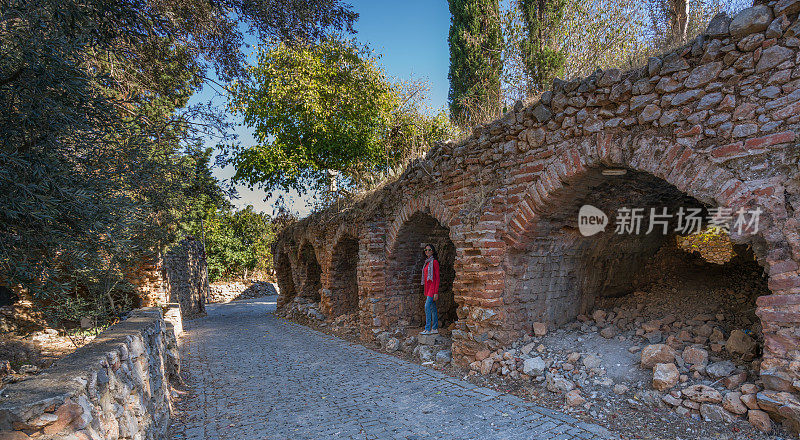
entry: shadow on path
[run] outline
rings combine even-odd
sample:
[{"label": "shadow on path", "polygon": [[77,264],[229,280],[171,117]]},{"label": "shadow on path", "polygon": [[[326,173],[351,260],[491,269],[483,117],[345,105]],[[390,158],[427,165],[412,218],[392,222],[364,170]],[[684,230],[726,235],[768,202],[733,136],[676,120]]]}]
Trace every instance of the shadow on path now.
[{"label": "shadow on path", "polygon": [[388,439],[575,439],[618,438],[602,427],[580,421],[570,416],[526,402],[515,396],[503,394],[453,378],[436,371],[310,329],[274,316],[276,296],[271,296],[224,304],[208,305],[206,317],[185,322],[185,332],[181,341],[182,369],[190,390],[177,403],[173,439],[211,440]]}]

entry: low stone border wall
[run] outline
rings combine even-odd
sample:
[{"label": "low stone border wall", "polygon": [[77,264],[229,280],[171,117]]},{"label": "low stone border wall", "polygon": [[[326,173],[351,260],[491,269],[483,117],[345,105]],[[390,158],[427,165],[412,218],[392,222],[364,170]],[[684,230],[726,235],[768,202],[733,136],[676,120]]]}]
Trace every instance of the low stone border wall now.
[{"label": "low stone border wall", "polygon": [[210,284],[208,303],[224,303],[239,299],[244,299],[255,298],[272,295],[277,295],[278,291],[275,283],[261,281],[257,281],[252,283],[232,282],[226,283]]},{"label": "low stone border wall", "polygon": [[22,440],[32,438],[47,440],[64,439],[86,440],[131,438],[140,439],[163,439],[167,433],[172,412],[169,381],[178,380],[179,360],[173,325],[165,322],[159,308],[143,308],[135,311],[125,320],[102,333],[91,343],[60,360],[42,374],[27,380],[9,385],[0,392],[0,440]]}]

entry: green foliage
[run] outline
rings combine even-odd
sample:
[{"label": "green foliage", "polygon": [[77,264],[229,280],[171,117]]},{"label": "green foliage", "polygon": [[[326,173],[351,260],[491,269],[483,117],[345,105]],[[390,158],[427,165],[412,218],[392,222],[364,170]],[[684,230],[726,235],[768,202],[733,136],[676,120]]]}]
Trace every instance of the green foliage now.
[{"label": "green foliage", "polygon": [[452,117],[460,126],[469,126],[490,120],[499,114],[500,104],[500,80],[502,69],[502,60],[503,38],[501,31],[498,0],[449,0],[451,23],[448,40],[450,48],[450,67],[448,76],[450,83],[448,98]]},{"label": "green foliage", "polygon": [[392,111],[389,125],[383,129],[381,142],[385,149],[386,167],[378,172],[374,167],[356,167],[352,173],[353,191],[371,190],[392,175],[402,171],[409,161],[415,158],[424,156],[435,143],[460,136],[459,130],[453,125],[447,112],[441,110],[437,112],[425,104],[430,88],[427,81],[411,79],[394,84],[394,90],[398,97],[399,106]]},{"label": "green foliage", "polygon": [[270,248],[275,236],[275,229],[268,215],[252,211],[254,207],[249,206],[240,210],[211,208],[203,214],[202,224],[198,221],[187,224],[186,233],[195,237],[204,237],[207,257],[209,280],[214,281],[238,278],[257,273],[268,275],[272,272],[273,266]]},{"label": "green foliage", "polygon": [[191,236],[205,241],[209,277],[211,281],[238,277],[256,272],[267,274],[272,271],[272,258],[269,247],[274,238],[272,222],[268,216],[254,212],[251,205],[241,210],[234,210],[220,186],[220,182],[212,175],[210,162],[212,149],[192,149],[184,160],[185,172],[181,191],[186,204],[177,221],[179,226],[178,237]]},{"label": "green foliage", "polygon": [[422,114],[420,101],[425,95],[425,86],[414,82],[394,84],[378,67],[376,58],[365,48],[348,41],[332,38],[322,42],[303,45],[278,44],[260,51],[258,65],[251,70],[255,83],[236,82],[231,86],[231,109],[244,116],[245,123],[253,128],[258,144],[250,147],[232,146],[229,159],[236,169],[234,181],[263,186],[269,193],[275,189],[294,190],[303,195],[310,190],[323,195],[323,202],[336,197],[339,193],[363,188],[385,172],[451,132],[449,125],[442,116],[428,117]]},{"label": "green foliage", "polygon": [[108,48],[117,31],[107,27],[107,20],[126,19],[126,10],[107,10],[102,3],[40,2],[36,5],[20,2],[3,0],[0,33],[0,134],[0,222],[0,274],[5,284],[22,287],[40,303],[52,317],[73,321],[77,312],[89,309],[103,313],[114,312],[124,302],[121,295],[132,287],[123,278],[125,267],[153,242],[140,239],[149,215],[138,203],[140,194],[130,190],[140,185],[147,187],[153,174],[163,174],[163,170],[154,170],[147,140],[121,111],[123,105],[103,92],[114,85],[113,80],[101,72],[91,72],[86,65],[87,45],[100,49]]},{"label": "green foliage", "polygon": [[563,24],[568,0],[518,0],[518,6],[521,12],[527,31],[527,38],[520,42],[523,62],[528,75],[528,84],[529,94],[545,90],[550,84],[553,78],[562,74],[566,60],[566,54],[555,45],[555,38],[559,29]]},{"label": "green foliage", "polygon": [[242,114],[247,125],[253,128],[258,145],[238,152],[232,161],[236,168],[235,180],[251,184],[264,184],[268,189],[279,188],[303,192],[309,183],[329,181],[329,171],[344,172],[362,161],[368,164],[380,162],[384,150],[380,143],[380,132],[388,123],[392,109],[396,106],[397,97],[392,91],[391,85],[365,49],[339,39],[330,39],[320,43],[292,47],[281,44],[260,51],[257,64],[251,72],[256,84],[234,83],[232,110]]},{"label": "green foliage", "polygon": [[210,162],[212,153],[212,148],[202,149],[196,148],[191,150],[184,159],[184,177],[181,183],[182,187],[181,191],[185,202],[185,207],[179,214],[177,221],[179,230],[177,235],[182,236],[191,235],[195,237],[202,237],[203,223],[213,217],[217,211],[229,211],[232,207],[221,187],[220,182],[212,175]]},{"label": "green foliage", "polygon": [[212,281],[246,275],[255,272],[267,273],[272,270],[272,256],[270,249],[275,234],[268,216],[253,211],[252,206],[248,206],[244,209],[232,212],[224,211],[217,214],[210,223],[210,227],[206,237],[206,245],[209,267],[209,276]]},{"label": "green foliage", "polygon": [[0,282],[30,296],[56,325],[74,323],[84,316],[107,317],[135,306],[134,283],[138,268],[177,237],[177,224],[197,217],[192,211],[224,206],[219,187],[209,179],[209,154],[195,148],[202,135],[218,133],[224,140],[228,127],[211,106],[185,106],[212,66],[222,79],[244,77],[240,19],[260,33],[287,40],[317,38],[327,29],[351,29],[357,15],[336,0],[282,2],[267,0],[257,2],[184,0],[163,3],[149,0],[0,0],[0,248]]}]

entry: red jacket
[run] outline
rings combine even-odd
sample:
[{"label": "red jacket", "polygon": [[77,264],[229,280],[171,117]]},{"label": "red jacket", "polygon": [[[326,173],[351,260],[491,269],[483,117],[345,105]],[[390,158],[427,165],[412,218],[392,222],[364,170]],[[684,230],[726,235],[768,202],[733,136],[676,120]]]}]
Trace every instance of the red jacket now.
[{"label": "red jacket", "polygon": [[427,280],[428,264],[425,264],[423,270],[422,274],[422,278],[424,283],[424,290],[425,296],[432,297],[438,294],[439,290],[440,275],[439,270],[439,264],[437,260],[433,260],[433,280]]}]

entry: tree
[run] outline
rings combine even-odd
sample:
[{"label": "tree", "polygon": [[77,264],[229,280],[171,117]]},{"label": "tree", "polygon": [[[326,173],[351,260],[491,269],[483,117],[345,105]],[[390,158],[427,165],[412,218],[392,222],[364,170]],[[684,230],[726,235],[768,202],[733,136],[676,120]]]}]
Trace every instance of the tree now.
[{"label": "tree", "polygon": [[705,26],[713,15],[723,10],[730,12],[752,5],[752,1],[742,0],[648,0],[644,5],[649,22],[649,28],[646,33],[655,52],[668,50],[678,45],[684,44],[689,36],[697,35],[704,30]]},{"label": "tree", "polygon": [[[210,282],[241,277],[244,278],[253,273],[269,274],[273,270],[272,258],[270,248],[275,236],[275,230],[269,217],[253,211],[253,207],[249,205],[245,208],[240,210],[227,209],[209,210],[205,216],[205,245],[207,257],[208,270]],[[201,232],[198,224],[193,225],[197,228],[187,231],[198,238]]]},{"label": "tree", "polygon": [[377,66],[377,58],[367,49],[351,41],[329,38],[324,41],[303,46],[280,44],[260,51],[258,63],[252,70],[255,83],[235,83],[231,88],[231,109],[243,116],[246,124],[254,129],[257,145],[246,147],[234,146],[228,150],[229,161],[236,169],[233,181],[262,186],[269,192],[276,189],[295,190],[302,195],[312,190],[322,197],[324,204],[334,200],[340,191],[348,192],[363,187],[373,176],[380,175],[405,160],[413,149],[428,149],[446,130],[437,119],[418,114],[417,97],[423,96],[420,90],[390,81]]},{"label": "tree", "polygon": [[207,224],[221,211],[226,212],[232,210],[232,205],[226,196],[234,196],[234,194],[226,194],[222,189],[221,184],[212,174],[210,161],[213,150],[209,148],[203,149],[198,147],[190,150],[184,158],[183,177],[180,183],[182,197],[185,204],[183,209],[178,212],[174,221],[178,226],[178,237],[188,236],[203,237]]},{"label": "tree", "polygon": [[634,67],[641,57],[640,52],[646,48],[642,38],[644,23],[643,9],[637,3],[626,0],[569,0],[564,2],[560,23],[542,30],[547,49],[552,53],[564,55],[563,63],[556,73],[551,70],[551,74],[536,78],[531,75],[537,72],[536,63],[529,70],[526,58],[529,54],[525,49],[529,46],[530,34],[520,3],[515,1],[503,14],[503,29],[507,39],[504,54],[504,75],[503,80],[504,100],[508,104],[549,88],[552,77],[557,76],[565,79],[586,76],[598,68],[623,67]]},{"label": "tree", "polygon": [[502,55],[503,41],[500,24],[499,5],[498,0],[449,0],[451,23],[448,40],[450,49],[450,65],[448,77],[450,82],[448,98],[452,117],[459,125],[466,126],[487,121],[499,115],[500,105],[500,78],[502,70]]},{"label": "tree", "polygon": [[571,2],[566,13],[567,19],[562,27],[563,39],[562,50],[568,55],[564,69],[564,79],[586,76],[598,69],[618,68],[627,69],[638,67],[650,52],[647,40],[643,36],[645,23],[641,4],[624,0],[584,0]]},{"label": "tree", "polygon": [[[239,17],[259,32],[287,39],[316,38],[326,29],[349,29],[357,16],[335,0],[318,2],[236,1],[210,2],[191,0],[164,3],[145,0],[0,0],[0,207],[0,282],[26,292],[57,321],[74,321],[86,315],[109,316],[132,306],[131,272],[145,258],[162,248],[175,237],[175,223],[187,206],[182,182],[192,166],[186,153],[205,130],[224,132],[226,126],[209,106],[186,107],[186,103],[212,66],[221,78],[244,77]],[[197,123],[196,116],[207,116],[209,123]]]},{"label": "tree", "polygon": [[444,109],[434,109],[426,104],[430,87],[428,81],[414,78],[394,83],[394,89],[398,96],[398,106],[392,111],[389,125],[383,129],[381,143],[385,151],[386,168],[366,167],[354,167],[350,173],[354,191],[367,190],[374,188],[392,175],[401,172],[412,158],[423,157],[436,142],[458,137],[459,131],[451,122],[449,115]]},{"label": "tree", "polygon": [[543,91],[549,87],[553,78],[562,74],[566,63],[566,55],[556,43],[559,30],[563,25],[568,2],[567,0],[518,0],[518,5],[525,25],[527,37],[520,43],[523,63],[528,77],[528,94]]},{"label": "tree", "polygon": [[[670,5],[679,0],[649,0],[642,2],[632,2],[628,0],[566,0],[560,24],[545,29],[551,49],[565,55],[563,69],[557,76],[567,79],[584,77],[596,70],[612,68],[631,69],[641,66],[649,57],[670,50],[678,41],[671,38],[675,15],[668,14]],[[528,96],[534,91],[527,86],[532,82],[531,73],[526,67],[524,48],[529,40],[529,30],[518,1],[514,1],[503,12],[503,32],[505,36],[503,85],[504,101],[507,105]],[[746,5],[744,0],[687,0],[688,15],[684,40],[703,31],[710,18],[722,9],[730,13]],[[544,81],[540,90],[549,88],[549,81]],[[538,5],[545,4],[537,0]]]},{"label": "tree", "polygon": [[[0,225],[0,276],[4,284],[21,288],[56,313],[87,306],[102,310],[116,309],[112,291],[125,289],[124,283],[119,283],[121,268],[135,246],[129,242],[146,215],[136,208],[134,196],[120,187],[120,180],[131,174],[117,175],[107,169],[118,165],[122,155],[138,156],[144,141],[120,116],[118,101],[109,98],[102,89],[110,83],[107,77],[89,73],[84,62],[87,46],[102,47],[116,31],[106,26],[104,19],[121,19],[117,11],[108,11],[96,4],[2,2],[0,24],[0,138]],[[65,296],[79,286],[92,293],[85,297]]]}]

